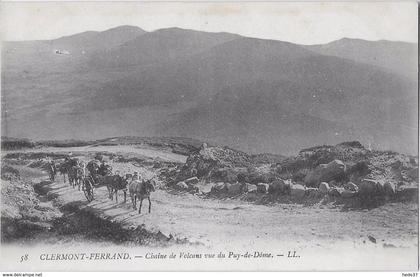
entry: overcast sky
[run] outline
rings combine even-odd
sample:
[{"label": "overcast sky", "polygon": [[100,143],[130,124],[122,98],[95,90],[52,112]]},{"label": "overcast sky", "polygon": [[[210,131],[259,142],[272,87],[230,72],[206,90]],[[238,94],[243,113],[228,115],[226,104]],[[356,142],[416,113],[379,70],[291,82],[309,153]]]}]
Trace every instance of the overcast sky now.
[{"label": "overcast sky", "polygon": [[311,3],[307,2],[295,3],[288,2],[244,3],[167,3],[157,2],[153,3],[115,2],[99,3],[91,2],[87,3],[55,2],[33,3],[3,3],[0,11],[1,29],[2,40],[21,40],[50,39],[85,31],[90,30],[102,31],[120,25],[134,25],[149,31],[170,27],[176,27],[215,32],[224,31],[254,37],[280,40],[303,44],[325,43],[345,37],[372,40],[384,39],[398,41],[417,42],[417,3],[413,2],[386,3],[382,2],[360,3]]}]

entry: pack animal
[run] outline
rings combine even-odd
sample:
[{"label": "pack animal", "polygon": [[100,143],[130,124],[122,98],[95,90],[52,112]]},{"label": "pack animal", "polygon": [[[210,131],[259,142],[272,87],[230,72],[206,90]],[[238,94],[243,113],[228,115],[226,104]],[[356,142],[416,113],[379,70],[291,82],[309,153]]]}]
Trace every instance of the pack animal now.
[{"label": "pack animal", "polygon": [[126,202],[127,188],[128,182],[130,178],[130,174],[126,174],[126,176],[122,177],[118,175],[111,176],[109,176],[114,178],[108,178],[104,179],[108,190],[109,195],[109,199],[113,200],[113,195],[115,194],[116,203],[118,203],[118,190],[122,190],[124,194],[124,203]]},{"label": "pack animal", "polygon": [[[70,181],[70,177],[69,175],[72,167],[78,166],[78,162],[76,159],[72,159],[67,157],[58,167],[58,170],[63,177],[64,179],[64,183],[66,183],[66,173],[69,178],[69,183]],[[70,182],[70,186],[72,185]]]},{"label": "pack animal", "polygon": [[59,164],[57,168],[59,173],[63,176],[64,182],[65,184],[66,182],[66,173],[68,176],[68,168],[66,163],[63,163]]},{"label": "pack animal", "polygon": [[71,166],[68,172],[68,177],[70,185],[71,185],[74,189],[76,185],[78,186],[78,190],[80,190],[81,185],[83,181],[83,170],[81,167],[77,166]]},{"label": "pack animal", "polygon": [[138,209],[137,208],[137,199],[140,201],[139,214],[141,214],[142,201],[147,198],[149,202],[149,214],[151,211],[151,203],[150,194],[155,191],[155,181],[152,179],[149,180],[142,181],[138,180],[133,180],[129,185],[129,191],[133,206],[134,210]]}]

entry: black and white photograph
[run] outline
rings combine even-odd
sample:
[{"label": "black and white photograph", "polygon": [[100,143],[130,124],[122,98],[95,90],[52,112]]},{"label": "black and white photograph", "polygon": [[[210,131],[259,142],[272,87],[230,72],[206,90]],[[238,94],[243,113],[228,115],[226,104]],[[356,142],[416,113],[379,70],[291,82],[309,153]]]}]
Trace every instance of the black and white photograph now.
[{"label": "black and white photograph", "polygon": [[153,271],[391,271],[414,272],[419,270],[418,39],[418,2],[395,2],[20,2],[0,2],[1,73],[1,223],[0,272]]}]

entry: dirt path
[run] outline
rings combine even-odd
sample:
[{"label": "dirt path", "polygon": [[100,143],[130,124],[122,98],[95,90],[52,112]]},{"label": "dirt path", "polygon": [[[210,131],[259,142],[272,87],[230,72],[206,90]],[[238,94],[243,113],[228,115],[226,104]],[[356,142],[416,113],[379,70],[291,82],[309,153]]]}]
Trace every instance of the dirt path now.
[{"label": "dirt path", "polygon": [[[86,153],[107,152],[115,154],[128,154],[139,155],[148,157],[153,158],[158,158],[164,161],[173,162],[185,163],[187,157],[183,155],[178,154],[168,151],[159,150],[150,148],[146,148],[138,147],[131,145],[119,145],[117,146],[92,146],[70,147],[46,147],[31,149],[24,149],[17,151],[22,153],[29,152],[34,152],[32,153],[40,152],[59,153],[63,152],[68,153],[70,152],[76,155],[80,154],[85,155]],[[10,151],[2,151],[2,155],[9,153],[17,152],[12,150]]]},{"label": "dirt path", "polygon": [[310,247],[314,246],[328,248],[339,242],[345,241],[355,245],[371,244],[368,236],[374,237],[379,245],[402,247],[415,247],[417,242],[417,208],[416,204],[390,203],[377,209],[360,211],[342,212],[338,209],[321,206],[305,207],[301,205],[279,204],[271,206],[249,204],[238,200],[223,200],[207,199],[186,193],[172,193],[158,189],[152,195],[152,213],[147,214],[148,202],[144,200],[141,215],[133,209],[128,195],[127,202],[123,204],[123,192],[118,193],[119,204],[108,199],[108,193],[105,187],[95,189],[95,200],[90,203],[87,202],[82,192],[72,188],[60,181],[50,184],[51,192],[57,195],[61,203],[79,202],[84,207],[90,207],[112,220],[124,223],[128,228],[143,225],[152,231],[160,231],[167,236],[171,235],[178,238],[186,238],[190,241],[204,243],[205,245],[236,244],[246,247],[260,242],[293,242],[295,246]]}]

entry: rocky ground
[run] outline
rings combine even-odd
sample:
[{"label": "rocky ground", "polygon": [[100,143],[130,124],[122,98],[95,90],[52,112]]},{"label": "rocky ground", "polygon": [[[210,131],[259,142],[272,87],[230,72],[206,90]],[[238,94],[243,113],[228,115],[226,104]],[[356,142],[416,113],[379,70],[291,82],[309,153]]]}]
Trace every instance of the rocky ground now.
[{"label": "rocky ground", "polygon": [[358,142],[348,142],[333,146],[320,146],[302,150],[297,156],[285,158],[279,158],[275,161],[257,159],[245,153],[224,147],[206,146],[191,154],[187,159],[185,164],[165,173],[164,177],[168,186],[178,190],[205,194],[210,197],[219,198],[237,198],[256,203],[295,203],[308,205],[321,204],[332,204],[346,210],[371,209],[392,202],[418,202],[418,158],[389,151],[372,151],[365,148]]}]

